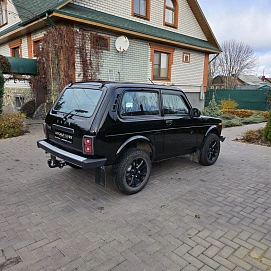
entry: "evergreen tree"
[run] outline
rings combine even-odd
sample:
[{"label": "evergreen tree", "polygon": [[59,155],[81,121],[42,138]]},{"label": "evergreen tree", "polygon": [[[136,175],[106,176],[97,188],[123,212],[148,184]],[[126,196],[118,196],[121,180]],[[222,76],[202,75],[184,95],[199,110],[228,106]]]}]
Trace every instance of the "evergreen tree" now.
[{"label": "evergreen tree", "polygon": [[268,121],[264,129],[263,134],[265,140],[270,141],[271,141],[271,111],[270,109],[268,117]]},{"label": "evergreen tree", "polygon": [[3,101],[4,89],[4,78],[1,68],[0,71],[0,114],[2,114]]},{"label": "evergreen tree", "polygon": [[204,113],[205,114],[210,116],[217,117],[221,116],[222,114],[219,108],[218,107],[218,106],[215,99],[214,92],[212,98],[210,101],[207,107],[205,108]]}]

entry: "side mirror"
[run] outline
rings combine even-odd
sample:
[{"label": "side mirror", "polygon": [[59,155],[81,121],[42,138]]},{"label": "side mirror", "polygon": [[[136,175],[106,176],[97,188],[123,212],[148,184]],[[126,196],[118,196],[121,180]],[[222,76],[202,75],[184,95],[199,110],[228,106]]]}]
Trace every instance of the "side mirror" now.
[{"label": "side mirror", "polygon": [[201,111],[197,108],[191,108],[189,114],[190,112],[190,117],[192,118],[196,117],[200,117],[201,113]]}]

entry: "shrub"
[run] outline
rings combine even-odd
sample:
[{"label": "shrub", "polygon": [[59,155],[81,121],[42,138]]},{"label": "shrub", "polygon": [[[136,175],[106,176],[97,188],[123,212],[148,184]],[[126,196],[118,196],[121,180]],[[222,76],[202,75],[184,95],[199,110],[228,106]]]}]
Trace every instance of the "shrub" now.
[{"label": "shrub", "polygon": [[221,100],[219,106],[219,107],[221,110],[230,109],[236,109],[238,107],[238,103],[235,101],[231,99],[230,98],[229,96],[228,100]]},{"label": "shrub", "polygon": [[34,99],[29,101],[25,103],[24,103],[20,109],[20,112],[25,114],[27,118],[31,118],[35,112],[35,101]]},{"label": "shrub", "polygon": [[252,130],[248,130],[244,133],[242,137],[238,139],[235,140],[240,141],[248,143],[262,145],[271,147],[271,142],[265,140],[263,135],[264,131],[264,128],[259,128],[261,129]]},{"label": "shrub", "polygon": [[232,115],[223,116],[222,120],[222,124],[225,129],[225,127],[229,127],[242,126],[243,124],[242,119],[238,117]]},{"label": "shrub", "polygon": [[0,71],[0,114],[2,114],[3,101],[4,91],[4,78],[1,68]]},{"label": "shrub", "polygon": [[221,110],[224,115],[229,114],[237,116],[241,118],[247,118],[253,115],[254,114],[256,114],[264,116],[264,120],[262,121],[266,121],[268,118],[268,111],[257,111],[242,109],[225,109]]},{"label": "shrub", "polygon": [[243,123],[244,124],[259,123],[263,122],[265,121],[265,117],[264,116],[260,114],[255,113],[249,117],[245,118],[244,117],[242,121]]},{"label": "shrub", "polygon": [[219,117],[223,114],[222,113],[218,107],[218,106],[215,100],[214,93],[212,97],[212,98],[209,103],[207,107],[204,109],[203,114],[214,117]]},{"label": "shrub", "polygon": [[265,118],[266,122],[268,120],[268,116],[269,112],[267,111],[259,111],[259,114],[262,114]]},{"label": "shrub", "polygon": [[270,109],[268,117],[268,121],[264,129],[263,136],[264,134],[264,139],[268,141],[271,141],[271,111]]},{"label": "shrub", "polygon": [[27,131],[25,123],[25,116],[22,114],[17,112],[15,113],[9,113],[0,115],[0,139],[12,137],[16,137],[17,136],[22,135]]},{"label": "shrub", "polygon": [[231,114],[242,118],[247,117],[251,117],[249,116],[253,115],[253,111],[251,110],[237,109],[239,110],[235,109],[223,109],[221,110],[223,114]]},{"label": "shrub", "polygon": [[229,114],[227,115],[223,115],[221,116],[222,122],[224,128],[227,127],[241,126],[247,124],[251,124],[264,122],[265,120],[264,116],[260,114],[255,113],[249,117],[245,118],[241,118],[237,116]]},{"label": "shrub", "polygon": [[261,128],[262,129],[252,130],[247,130],[244,134],[242,138],[243,141],[250,143],[257,143],[261,141],[263,137],[263,129]]}]

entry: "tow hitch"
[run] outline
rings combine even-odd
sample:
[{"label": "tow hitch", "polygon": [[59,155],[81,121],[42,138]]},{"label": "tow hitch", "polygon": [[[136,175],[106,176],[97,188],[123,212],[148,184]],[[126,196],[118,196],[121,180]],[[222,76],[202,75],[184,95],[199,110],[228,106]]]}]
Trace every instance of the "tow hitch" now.
[{"label": "tow hitch", "polygon": [[51,168],[55,168],[57,167],[62,168],[67,165],[65,161],[57,160],[56,157],[57,156],[51,155],[51,158],[47,160],[48,166]]}]

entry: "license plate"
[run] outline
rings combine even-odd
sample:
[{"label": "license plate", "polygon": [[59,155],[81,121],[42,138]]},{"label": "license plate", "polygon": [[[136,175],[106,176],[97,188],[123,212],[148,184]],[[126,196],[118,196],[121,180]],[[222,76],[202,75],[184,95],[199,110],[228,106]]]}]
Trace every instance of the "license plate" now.
[{"label": "license plate", "polygon": [[65,141],[71,143],[73,142],[73,135],[71,134],[66,133],[61,131],[57,131],[56,129],[55,134],[55,138],[57,138],[63,141]]}]

